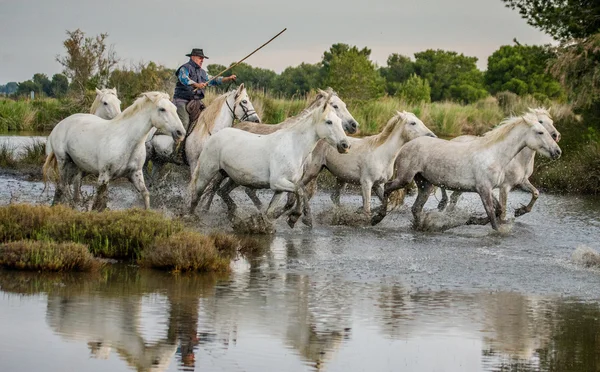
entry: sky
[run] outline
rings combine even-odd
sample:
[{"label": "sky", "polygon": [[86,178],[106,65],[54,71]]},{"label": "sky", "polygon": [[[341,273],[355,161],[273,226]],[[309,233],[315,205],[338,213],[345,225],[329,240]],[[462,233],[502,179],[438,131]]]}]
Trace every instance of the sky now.
[{"label": "sky", "polygon": [[320,61],[323,54],[332,44],[340,42],[372,49],[371,59],[383,67],[390,53],[399,53],[413,57],[415,52],[431,49],[450,50],[479,58],[478,67],[485,71],[488,57],[502,45],[512,44],[515,37],[522,44],[544,44],[552,42],[552,38],[525,23],[515,10],[507,9],[501,0],[311,0],[294,1],[276,0],[226,1],[174,0],[0,0],[0,83],[29,80],[37,71],[51,76],[61,71],[61,66],[55,61],[56,55],[65,53],[62,43],[66,37],[66,31],[79,28],[89,36],[108,32],[108,43],[113,44],[117,54],[126,65],[153,61],[174,69],[188,60],[185,54],[195,47],[203,48],[209,59],[204,64],[215,63],[227,65],[242,58],[283,29],[288,28],[281,36],[246,61],[251,65],[281,72],[285,67]]}]

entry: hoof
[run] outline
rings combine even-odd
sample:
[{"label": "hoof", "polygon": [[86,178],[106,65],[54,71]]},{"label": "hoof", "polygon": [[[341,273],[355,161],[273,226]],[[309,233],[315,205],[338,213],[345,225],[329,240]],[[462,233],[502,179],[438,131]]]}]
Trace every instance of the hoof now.
[{"label": "hoof", "polygon": [[371,224],[372,226],[376,225],[382,221],[385,216],[381,214],[377,214],[373,216],[371,220]]},{"label": "hoof", "polygon": [[295,222],[296,224],[297,219],[294,219],[290,217],[287,219],[287,223],[289,227],[293,229],[295,226]]},{"label": "hoof", "polygon": [[524,206],[515,210],[514,215],[515,217],[519,217],[529,212],[525,206]]},{"label": "hoof", "polygon": [[312,218],[311,218],[304,216],[301,220],[303,224],[311,228],[313,227]]}]

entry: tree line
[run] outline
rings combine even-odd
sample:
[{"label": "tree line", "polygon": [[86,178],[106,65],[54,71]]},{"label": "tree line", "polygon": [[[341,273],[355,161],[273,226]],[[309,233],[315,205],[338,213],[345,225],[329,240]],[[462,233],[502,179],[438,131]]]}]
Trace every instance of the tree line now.
[{"label": "tree line", "polygon": [[[413,58],[399,54],[390,55],[385,66],[379,67],[370,58],[371,50],[340,43],[333,45],[324,53],[320,62],[313,64],[305,63],[284,69],[281,73],[243,63],[231,70],[248,86],[284,97],[302,96],[315,89],[330,86],[347,100],[371,100],[386,95],[399,97],[409,102],[453,101],[464,103],[470,103],[501,91],[510,91],[519,95],[533,94],[542,100],[564,98],[564,92],[559,82],[546,68],[548,61],[556,57],[549,46],[528,46],[517,43],[501,47],[488,58],[488,69],[482,72],[476,67],[477,58],[451,51],[431,50],[415,53]],[[151,62],[125,66],[121,64],[113,48],[107,45],[107,33],[92,37],[86,37],[84,32],[78,29],[74,31],[67,31],[67,38],[63,43],[65,54],[57,56],[56,60],[63,66],[63,72],[49,77],[38,72],[29,80],[18,83],[12,82],[0,87],[0,91],[7,94],[28,95],[32,91],[39,95],[60,98],[69,95],[80,97],[97,87],[115,87],[124,98],[133,98],[140,92],[150,90],[172,90],[176,80],[173,69]],[[227,67],[217,64],[209,64],[206,68],[210,75],[216,75]]]}]

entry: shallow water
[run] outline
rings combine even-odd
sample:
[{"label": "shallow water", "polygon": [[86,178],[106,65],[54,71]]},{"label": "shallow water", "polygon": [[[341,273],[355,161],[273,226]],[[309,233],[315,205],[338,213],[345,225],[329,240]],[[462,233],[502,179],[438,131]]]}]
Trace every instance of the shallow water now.
[{"label": "shallow water", "polygon": [[0,147],[7,147],[13,150],[13,151],[16,156],[20,156],[24,153],[26,148],[36,143],[45,143],[46,139],[46,136],[33,132],[34,133],[25,134],[21,133],[15,134],[0,134]]},{"label": "shallow water", "polygon": [[[376,227],[331,226],[317,222],[312,230],[299,224],[294,230],[278,220],[275,234],[261,238],[268,247],[264,255],[251,260],[239,259],[233,263],[233,273],[227,277],[171,275],[118,264],[101,275],[48,276],[35,273],[0,272],[0,371],[51,371],[74,370],[99,371],[159,370],[248,371],[506,371],[588,371],[600,369],[600,270],[577,265],[570,257],[579,245],[600,249],[600,198],[553,195],[542,193],[533,211],[511,223],[505,232],[495,232],[488,226],[464,226],[437,233],[412,231],[409,207],[415,197],[409,197],[404,207],[388,216]],[[48,203],[54,189],[42,195],[43,184],[0,174],[0,204],[12,201]],[[183,202],[185,176],[175,182],[160,183],[151,191],[153,207],[177,213]],[[128,183],[120,182],[110,186],[109,207],[115,209],[142,206],[142,200]],[[210,213],[199,212],[198,229],[231,231],[218,197]],[[484,213],[478,197],[466,194],[458,207],[472,213]],[[320,192],[311,204],[315,216],[332,208],[326,192]],[[509,198],[510,213],[530,196],[514,191]],[[233,192],[242,212],[254,212],[243,192]],[[360,207],[360,196],[348,194],[341,201],[352,208]],[[425,208],[434,208],[438,200],[432,197]],[[94,188],[87,184],[84,191],[92,193]],[[261,193],[266,204],[270,193]]]}]

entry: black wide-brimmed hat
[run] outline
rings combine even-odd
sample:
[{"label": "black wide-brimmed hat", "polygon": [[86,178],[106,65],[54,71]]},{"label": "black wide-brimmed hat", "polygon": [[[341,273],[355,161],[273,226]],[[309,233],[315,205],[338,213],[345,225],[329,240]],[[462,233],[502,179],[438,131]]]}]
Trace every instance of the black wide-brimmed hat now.
[{"label": "black wide-brimmed hat", "polygon": [[206,56],[205,56],[203,52],[203,49],[197,48],[193,48],[191,52],[191,53],[185,55],[189,57],[193,56],[197,56],[202,57],[206,59],[210,58]]}]

